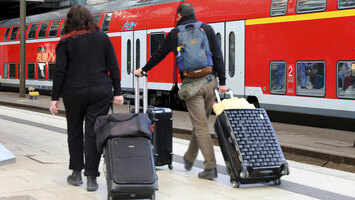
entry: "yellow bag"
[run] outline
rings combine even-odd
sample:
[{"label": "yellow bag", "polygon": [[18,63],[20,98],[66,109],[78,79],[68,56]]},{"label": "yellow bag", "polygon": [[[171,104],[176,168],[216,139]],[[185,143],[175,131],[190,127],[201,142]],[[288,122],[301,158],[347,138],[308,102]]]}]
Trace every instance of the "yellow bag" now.
[{"label": "yellow bag", "polygon": [[251,108],[255,108],[255,106],[254,105],[249,103],[245,98],[240,98],[235,97],[228,99],[224,99],[220,102],[213,105],[213,109],[217,116],[223,112],[224,110],[229,109]]}]

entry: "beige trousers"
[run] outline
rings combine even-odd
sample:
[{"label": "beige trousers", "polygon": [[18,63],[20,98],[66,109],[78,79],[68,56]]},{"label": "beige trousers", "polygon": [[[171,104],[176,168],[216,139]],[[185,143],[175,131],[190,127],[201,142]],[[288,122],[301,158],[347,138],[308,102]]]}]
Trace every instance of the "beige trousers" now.
[{"label": "beige trousers", "polygon": [[185,158],[190,162],[194,162],[198,154],[198,150],[200,149],[203,155],[204,159],[204,163],[205,169],[209,169],[216,168],[216,161],[214,152],[212,139],[209,133],[208,128],[208,119],[211,113],[212,109],[212,104],[215,98],[214,89],[218,86],[215,77],[212,81],[207,83],[202,86],[197,95],[185,101],[193,127],[193,131],[189,146],[187,151],[185,154]]}]

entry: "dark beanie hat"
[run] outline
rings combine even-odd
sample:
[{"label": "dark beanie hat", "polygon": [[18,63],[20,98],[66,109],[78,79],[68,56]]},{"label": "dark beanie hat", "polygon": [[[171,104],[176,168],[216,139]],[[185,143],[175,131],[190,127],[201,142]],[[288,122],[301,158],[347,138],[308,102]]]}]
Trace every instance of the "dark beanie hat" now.
[{"label": "dark beanie hat", "polygon": [[182,17],[186,16],[193,15],[195,14],[193,6],[189,3],[182,3],[177,9],[177,13],[181,15]]}]

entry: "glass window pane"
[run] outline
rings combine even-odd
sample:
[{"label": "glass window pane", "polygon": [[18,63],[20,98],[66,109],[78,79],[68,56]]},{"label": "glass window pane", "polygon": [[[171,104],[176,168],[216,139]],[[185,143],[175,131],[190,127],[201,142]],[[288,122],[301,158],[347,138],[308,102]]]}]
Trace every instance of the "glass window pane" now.
[{"label": "glass window pane", "polygon": [[53,75],[54,71],[55,63],[49,63],[48,68],[48,80],[53,80]]},{"label": "glass window pane", "polygon": [[66,20],[64,20],[64,21],[61,28],[60,35],[61,37],[64,33],[64,28]]},{"label": "glass window pane", "polygon": [[286,92],[286,72],[285,74],[286,68],[286,63],[281,61],[274,61],[270,63],[270,92],[274,94],[285,94]]},{"label": "glass window pane", "polygon": [[131,72],[131,40],[128,40],[127,43],[127,74],[129,75]]},{"label": "glass window pane", "polygon": [[57,35],[58,30],[60,23],[60,21],[53,21],[50,28],[49,33],[49,37],[56,37]]},{"label": "glass window pane", "polygon": [[338,0],[338,8],[340,9],[344,9],[355,8],[355,0]]},{"label": "glass window pane", "polygon": [[38,35],[38,38],[44,38],[46,35],[47,28],[49,23],[47,22],[43,22],[40,27]]},{"label": "glass window pane", "polygon": [[155,51],[159,49],[158,48],[162,45],[165,35],[164,33],[151,33],[150,38],[150,56],[152,56]]},{"label": "glass window pane", "polygon": [[218,43],[221,48],[221,35],[222,34],[218,33],[216,35],[218,42]]},{"label": "glass window pane", "polygon": [[287,12],[287,8],[288,0],[273,0],[271,6],[270,12],[271,16],[282,16],[286,14]]},{"label": "glass window pane", "polygon": [[95,14],[94,17],[94,21],[95,19],[96,23],[99,23],[101,16],[101,14]]},{"label": "glass window pane", "polygon": [[8,35],[10,31],[11,28],[9,26],[6,30],[3,41],[5,42],[8,41]]},{"label": "glass window pane", "polygon": [[[20,40],[21,33],[21,29],[19,27],[19,31],[18,40]],[[25,34],[26,34],[28,27],[28,25],[26,25],[26,30]]]},{"label": "glass window pane", "polygon": [[234,77],[235,73],[235,36],[234,32],[231,32],[229,35],[229,73],[230,77]]},{"label": "glass window pane", "polygon": [[20,68],[20,63],[18,63],[18,79],[20,79],[20,72],[21,66]]},{"label": "glass window pane", "polygon": [[302,13],[317,12],[324,11],[326,8],[326,0],[298,0],[297,3],[297,13]]},{"label": "glass window pane", "polygon": [[337,93],[339,98],[350,98],[354,99],[355,97],[355,61],[339,61],[337,67]]},{"label": "glass window pane", "polygon": [[9,78],[14,79],[16,78],[16,64],[14,63],[10,63],[9,66]]},{"label": "glass window pane", "polygon": [[16,40],[17,32],[18,34],[19,27],[13,27],[12,31],[10,35],[10,41],[12,41]]},{"label": "glass window pane", "polygon": [[314,96],[323,97],[325,94],[325,63],[321,61],[301,61],[296,63],[296,94],[298,95],[309,96]]},{"label": "glass window pane", "polygon": [[45,64],[46,63],[38,63],[37,74],[37,80],[45,80],[46,71]]},{"label": "glass window pane", "polygon": [[140,68],[140,41],[138,38],[136,41],[136,69]]},{"label": "glass window pane", "polygon": [[3,78],[6,79],[7,79],[7,75],[8,71],[7,67],[7,63],[3,63]]},{"label": "glass window pane", "polygon": [[32,24],[29,31],[28,38],[29,39],[34,39],[35,37],[36,32],[38,25],[38,23],[34,24]]},{"label": "glass window pane", "polygon": [[109,31],[109,26],[111,19],[113,13],[106,13],[102,26],[102,31],[107,32]]},{"label": "glass window pane", "polygon": [[35,79],[35,64],[33,63],[28,63],[27,74],[27,79]]}]

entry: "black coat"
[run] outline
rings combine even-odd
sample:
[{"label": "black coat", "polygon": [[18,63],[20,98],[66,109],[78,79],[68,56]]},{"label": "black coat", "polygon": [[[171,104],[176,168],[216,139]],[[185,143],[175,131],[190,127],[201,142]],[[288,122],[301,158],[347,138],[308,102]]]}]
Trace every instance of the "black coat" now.
[{"label": "black coat", "polygon": [[[223,57],[220,46],[214,31],[210,25],[203,24],[201,26],[204,30],[207,36],[209,43],[210,49],[213,55],[212,57],[214,65],[213,68],[213,73],[219,77],[219,85],[225,85],[225,66],[223,62]],[[177,44],[178,38],[177,36],[178,32],[177,28],[173,28],[168,34],[164,40],[162,46],[155,52],[153,54],[147,64],[143,67],[143,71],[148,71],[159,63],[172,51],[177,55]],[[189,16],[185,16],[178,21],[177,26],[179,25],[197,22],[197,19],[193,15]],[[180,74],[183,79],[184,77]]]},{"label": "black coat", "polygon": [[113,86],[114,90],[114,95],[117,96],[121,94],[120,79],[120,74],[117,59],[111,42],[108,36],[103,31],[91,31],[93,32],[88,32],[63,39],[59,42],[56,48],[56,63],[54,71],[52,95],[52,100],[59,100],[60,95],[63,90],[75,88],[90,87],[101,85],[106,85]]}]

